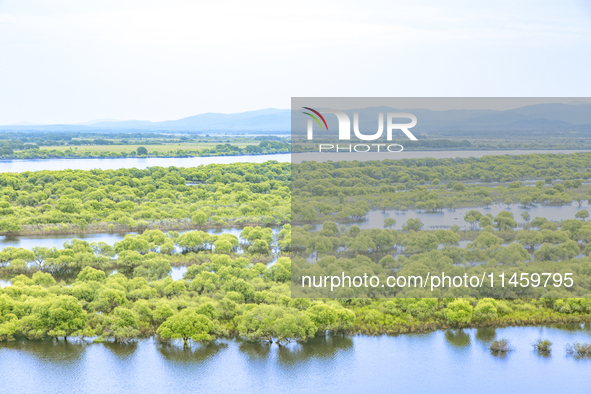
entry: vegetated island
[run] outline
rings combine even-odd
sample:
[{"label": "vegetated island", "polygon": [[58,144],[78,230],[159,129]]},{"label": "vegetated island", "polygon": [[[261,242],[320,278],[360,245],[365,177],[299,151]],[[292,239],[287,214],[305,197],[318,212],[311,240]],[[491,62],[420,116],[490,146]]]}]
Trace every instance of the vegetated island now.
[{"label": "vegetated island", "polygon": [[[318,143],[323,143],[322,137],[314,141],[315,145],[310,144],[299,136],[291,136],[285,132],[276,134],[254,135],[243,132],[213,132],[209,134],[202,132],[158,132],[150,131],[116,132],[32,131],[5,131],[0,133],[0,159],[6,160],[23,159],[132,158],[169,158],[262,155],[284,153],[296,153],[316,151]],[[513,136],[509,139],[503,138],[504,134],[477,134],[475,136],[458,138],[436,134],[421,135],[418,141],[398,140],[389,143],[404,145],[404,151],[432,151],[443,150],[454,151],[477,150],[544,150],[553,149],[572,150],[591,149],[591,143],[585,134],[569,135],[569,138],[537,138],[525,135]]]},{"label": "vegetated island", "polygon": [[[285,343],[328,333],[391,334],[448,328],[582,322],[591,322],[591,301],[587,287],[590,262],[588,246],[590,227],[585,214],[555,222],[539,217],[518,222],[510,211],[491,217],[485,211],[492,202],[519,201],[523,206],[562,204],[588,200],[589,187],[581,181],[591,178],[591,154],[492,156],[476,159],[439,159],[352,163],[307,163],[295,168],[300,173],[294,178],[290,163],[248,163],[187,168],[153,168],[142,170],[43,171],[0,175],[3,231],[16,233],[29,225],[67,228],[117,223],[135,230],[140,222],[153,223],[163,220],[191,221],[196,226],[240,220],[263,223],[261,227],[245,226],[239,236],[230,233],[210,234],[199,230],[182,233],[148,228],[139,235],[128,235],[111,247],[104,242],[68,241],[63,248],[5,248],[0,254],[1,274],[9,276],[12,284],[0,290],[0,340],[79,337],[122,342],[155,335],[164,340],[207,342],[219,337],[241,336],[250,340]],[[559,289],[556,298],[473,298],[468,290],[451,291],[443,298],[428,298],[409,289],[392,289],[394,298],[381,299],[340,297],[335,299],[292,298],[290,282],[308,270],[323,272],[354,260],[363,269],[382,275],[445,267],[460,270],[479,269],[472,263],[483,260],[492,266],[525,273],[531,263],[559,270],[566,268],[578,271],[585,280],[573,289]],[[475,208],[462,219],[469,228],[424,229],[420,221],[409,219],[400,230],[393,230],[390,221],[380,229],[361,230],[358,226],[340,227],[335,221],[360,219],[372,208],[438,210],[460,205],[471,204]],[[308,223],[322,222],[321,230],[309,225],[294,227],[288,224],[292,215]],[[182,280],[173,280],[169,275],[173,266],[187,266]],[[314,251],[319,255],[316,264],[307,264],[302,257]],[[466,182],[472,180],[506,183],[485,186]],[[265,224],[284,225],[276,235]],[[535,187],[525,186],[519,179],[535,180]],[[311,183],[293,185],[301,175]],[[457,245],[462,238],[473,241],[463,248]],[[268,265],[275,252],[278,261]]]}]

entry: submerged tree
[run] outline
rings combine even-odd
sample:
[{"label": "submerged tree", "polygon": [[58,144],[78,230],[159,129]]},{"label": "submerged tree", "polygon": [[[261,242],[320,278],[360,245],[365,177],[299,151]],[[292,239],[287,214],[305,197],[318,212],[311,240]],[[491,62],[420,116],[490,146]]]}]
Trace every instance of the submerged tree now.
[{"label": "submerged tree", "polygon": [[190,339],[195,342],[207,342],[216,338],[213,336],[214,330],[214,323],[205,315],[197,313],[197,311],[192,309],[187,309],[175,314],[171,316],[158,328],[157,332],[162,338],[169,339],[182,339],[185,347]]}]

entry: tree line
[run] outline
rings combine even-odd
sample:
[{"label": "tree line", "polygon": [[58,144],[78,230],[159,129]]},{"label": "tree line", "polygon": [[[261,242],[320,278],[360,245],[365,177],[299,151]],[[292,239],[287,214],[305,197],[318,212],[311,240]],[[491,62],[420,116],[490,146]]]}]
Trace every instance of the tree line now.
[{"label": "tree line", "polygon": [[0,174],[0,234],[40,234],[84,232],[141,231],[150,228],[178,230],[251,224],[267,225],[285,223],[289,217],[290,169],[289,163],[267,162],[263,164],[248,163],[229,165],[211,165],[193,168],[172,168],[152,167],[148,169],[38,171],[18,174],[10,173]]}]

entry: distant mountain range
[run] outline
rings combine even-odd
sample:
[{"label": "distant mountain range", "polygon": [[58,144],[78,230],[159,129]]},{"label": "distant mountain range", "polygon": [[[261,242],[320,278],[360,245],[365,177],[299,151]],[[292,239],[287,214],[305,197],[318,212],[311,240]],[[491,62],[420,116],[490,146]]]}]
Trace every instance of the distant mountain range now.
[{"label": "distant mountain range", "polygon": [[[370,131],[377,128],[376,112],[412,112],[418,119],[418,123],[413,130],[417,132],[440,132],[446,134],[451,131],[487,130],[520,131],[534,130],[541,131],[555,130],[568,131],[591,131],[591,104],[583,103],[564,104],[563,103],[531,105],[505,111],[493,110],[457,110],[435,111],[427,109],[395,109],[387,107],[381,107],[347,110],[352,120],[352,112],[359,112],[360,129]],[[254,133],[259,132],[267,133],[271,132],[288,133],[291,129],[291,121],[298,125],[306,124],[302,121],[309,118],[299,110],[279,109],[270,108],[261,110],[230,114],[216,113],[206,113],[175,120],[156,122],[136,120],[121,121],[109,119],[88,122],[72,125],[36,125],[23,122],[16,125],[0,126],[0,130],[9,131],[29,130],[48,131],[116,131],[121,132],[134,131],[209,132],[224,131]],[[330,115],[325,116],[330,130],[337,127],[336,116]]]},{"label": "distant mountain range", "polygon": [[[354,111],[359,114],[359,129],[368,133],[377,131],[377,112],[402,112],[411,113],[417,117],[417,124],[412,130],[417,133],[439,134],[453,136],[454,134],[468,136],[470,131],[478,132],[491,131],[513,132],[532,131],[538,131],[542,132],[557,131],[563,132],[568,131],[591,132],[591,104],[541,104],[531,105],[505,111],[480,109],[435,111],[421,108],[407,109],[380,107],[346,110],[352,123]],[[292,118],[293,125],[303,132],[303,126],[309,118],[300,111],[294,111]],[[334,115],[325,116],[330,131],[338,127],[337,121]],[[410,122],[401,119],[401,123]]]},{"label": "distant mountain range", "polygon": [[67,131],[77,130],[82,131],[150,131],[197,132],[202,131],[206,132],[221,131],[270,132],[290,132],[290,110],[269,108],[260,110],[232,114],[214,113],[206,113],[175,120],[156,122],[137,120],[120,121],[111,119],[92,121],[79,124],[66,124],[40,125],[24,123],[13,125],[0,126],[0,130],[11,130],[15,131],[22,130],[56,131],[60,130]]}]

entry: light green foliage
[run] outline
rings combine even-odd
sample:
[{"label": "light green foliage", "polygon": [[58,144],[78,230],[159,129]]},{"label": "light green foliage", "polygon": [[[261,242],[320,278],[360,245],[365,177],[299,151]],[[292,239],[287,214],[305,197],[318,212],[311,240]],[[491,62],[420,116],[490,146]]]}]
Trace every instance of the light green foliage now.
[{"label": "light green foliage", "polygon": [[143,254],[147,253],[150,249],[150,245],[148,241],[140,236],[136,235],[126,235],[123,240],[116,243],[115,248],[115,252],[120,253],[123,251],[134,251]]},{"label": "light green foliage", "polygon": [[[4,185],[12,185],[0,189],[0,197],[6,198],[0,210],[0,233],[13,234],[21,231],[46,233],[76,233],[83,229],[96,231],[128,230],[156,229],[163,225],[183,230],[207,225],[208,218],[216,216],[218,225],[241,223],[247,220],[251,223],[270,224],[284,223],[289,213],[289,201],[288,174],[290,167],[289,163],[276,163],[215,165],[198,168],[153,168],[145,170],[129,169],[99,171],[37,171],[28,176],[21,174],[11,175]],[[131,244],[121,248],[129,250],[145,250],[145,245]],[[97,250],[97,254],[112,257],[108,251]],[[224,205],[222,210],[219,205],[221,200]],[[195,186],[185,186],[188,182]]]},{"label": "light green foliage", "polygon": [[517,224],[513,217],[513,214],[510,212],[504,211],[500,213],[494,218],[495,227],[496,226],[497,227],[501,230],[505,230],[517,227]]},{"label": "light green foliage", "polygon": [[274,281],[279,282],[288,282],[291,278],[291,260],[286,257],[280,257],[274,265],[270,267],[269,272],[269,278]]},{"label": "light green foliage", "polygon": [[[0,271],[12,277],[12,286],[0,290],[0,340],[57,336],[98,336],[123,342],[159,333],[161,338],[206,341],[225,334],[283,343],[333,331],[379,333],[491,324],[531,324],[556,321],[587,321],[591,308],[588,299],[589,258],[574,258],[581,253],[591,254],[591,225],[585,220],[566,219],[559,223],[536,217],[525,226],[514,219],[524,208],[514,206],[494,217],[485,206],[510,200],[528,206],[532,204],[561,204],[585,201],[588,187],[578,181],[591,177],[588,154],[551,158],[541,155],[454,160],[398,161],[387,165],[377,162],[338,168],[335,164],[319,163],[300,174],[314,181],[313,188],[290,176],[290,165],[279,163],[216,165],[193,168],[164,168],[82,171],[41,171],[27,174],[0,174],[0,231],[74,233],[84,227],[93,231],[137,231],[113,246],[74,239],[61,248],[6,248],[0,252]],[[450,275],[508,272],[519,274],[541,269],[561,272],[575,270],[583,277],[574,288],[558,293],[571,299],[536,299],[530,288],[507,293],[495,288],[490,297],[523,296],[525,300],[462,299],[471,296],[470,289],[441,289],[434,295],[424,289],[393,288],[387,294],[391,299],[357,299],[349,291],[336,292],[333,300],[291,298],[290,276],[337,274],[349,268],[352,275],[367,273],[384,281],[387,275],[419,275],[444,271]],[[473,206],[463,219],[460,215],[453,229],[426,229],[418,219],[407,220],[402,231],[393,230],[395,221],[385,221],[383,228],[365,230],[356,225],[345,228],[347,221],[364,218],[370,209],[397,211],[396,215],[415,208],[431,212]],[[228,234],[207,234],[207,226],[249,224],[238,237]],[[515,179],[567,179],[570,183],[529,187]],[[189,266],[183,280],[173,281],[168,275],[172,266]],[[293,212],[294,226],[284,225],[275,238],[269,225],[286,223]],[[276,263],[267,268],[274,246],[293,257],[279,255]],[[471,184],[472,180],[504,182],[494,187]],[[317,251],[315,264],[308,263],[304,257]],[[292,180],[294,193],[294,211],[290,210]],[[458,242],[468,240],[468,247],[458,247]],[[435,178],[450,187],[436,186]],[[179,230],[165,233],[158,228]],[[421,299],[426,296],[453,298]],[[318,232],[308,222],[322,227]]]},{"label": "light green foliage", "polygon": [[56,284],[56,283],[55,279],[48,273],[44,273],[40,271],[36,272],[32,275],[32,279],[35,284],[46,287],[51,286]]},{"label": "light green foliage", "polygon": [[575,218],[579,219],[584,220],[589,217],[589,214],[587,210],[580,210],[575,214]]},{"label": "light green foliage", "polygon": [[283,315],[273,323],[274,333],[278,342],[285,342],[305,340],[312,337],[316,334],[317,328],[307,313],[296,310],[290,310],[283,313]]},{"label": "light green foliage", "polygon": [[185,346],[190,338],[193,342],[210,341],[214,339],[214,323],[206,316],[199,313],[195,310],[188,309],[182,311],[167,318],[165,322],[158,328],[157,332],[162,338],[169,339],[182,339]]},{"label": "light green foliage", "polygon": [[87,320],[87,313],[75,297],[65,295],[36,302],[32,308],[32,314],[23,318],[21,331],[30,339],[40,339],[46,336],[55,337],[67,337],[80,331],[85,327]]},{"label": "light green foliage", "polygon": [[495,235],[487,232],[483,232],[467,247],[473,248],[489,250],[498,248],[501,242],[501,240]]},{"label": "light green foliage", "polygon": [[209,234],[201,231],[191,231],[181,234],[176,240],[176,244],[180,246],[185,251],[189,251],[196,252],[208,249],[208,242],[210,238]]},{"label": "light green foliage", "polygon": [[496,303],[493,299],[489,299],[485,298],[478,301],[478,302],[474,310],[474,318],[482,321],[486,321],[494,319],[497,317],[497,312]]},{"label": "light green foliage", "polygon": [[311,318],[313,323],[315,324],[319,331],[325,332],[328,330],[332,329],[337,325],[338,319],[338,312],[334,308],[327,304],[317,303],[319,304],[312,305],[307,311]]},{"label": "light green foliage", "polygon": [[207,214],[201,210],[199,210],[195,212],[192,217],[192,220],[195,224],[202,225],[206,224],[207,220]]},{"label": "light green foliage", "polygon": [[396,222],[396,220],[392,218],[388,218],[384,219],[384,228],[391,228],[395,226]]},{"label": "light green foliage", "polygon": [[473,308],[469,301],[462,299],[458,299],[448,304],[444,311],[444,315],[448,323],[453,326],[460,326],[465,325],[470,323],[472,319]]},{"label": "light green foliage", "polygon": [[419,231],[423,228],[423,223],[418,219],[409,219],[402,227],[403,232],[404,231]]},{"label": "light green foliage", "polygon": [[256,306],[249,310],[247,310],[240,316],[235,318],[237,329],[240,335],[246,337],[250,340],[264,340],[272,343],[277,335],[274,326],[274,325],[278,319],[282,317],[283,313],[282,309],[273,305],[266,305],[262,304]]},{"label": "light green foliage", "polygon": [[117,307],[113,312],[110,324],[108,328],[104,333],[104,335],[112,337],[118,342],[122,342],[124,343],[138,337],[139,333],[138,328],[138,315],[133,311],[123,307]]}]

